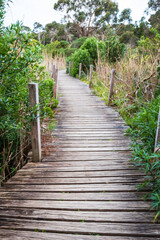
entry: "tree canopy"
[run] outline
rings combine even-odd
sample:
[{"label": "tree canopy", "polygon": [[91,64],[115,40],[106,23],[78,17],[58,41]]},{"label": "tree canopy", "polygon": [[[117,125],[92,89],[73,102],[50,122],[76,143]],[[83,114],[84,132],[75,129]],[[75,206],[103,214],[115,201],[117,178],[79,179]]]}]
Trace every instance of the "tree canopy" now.
[{"label": "tree canopy", "polygon": [[154,13],[150,16],[149,21],[152,27],[153,26],[155,28],[157,28],[160,32],[160,0],[149,0],[148,5],[149,10],[152,10]]},{"label": "tree canopy", "polygon": [[148,5],[148,7],[155,11],[160,10],[160,0],[149,0]]},{"label": "tree canopy", "polygon": [[117,22],[118,6],[118,4],[110,0],[77,0],[79,1],[71,0],[72,1],[64,0],[58,0],[58,2],[54,4],[54,9],[57,10],[62,11],[66,11],[65,17],[64,18],[66,22],[70,22],[74,24],[78,33],[79,38],[80,37],[85,36],[89,36],[90,34],[94,32],[97,27],[99,28],[103,27],[112,22]]}]

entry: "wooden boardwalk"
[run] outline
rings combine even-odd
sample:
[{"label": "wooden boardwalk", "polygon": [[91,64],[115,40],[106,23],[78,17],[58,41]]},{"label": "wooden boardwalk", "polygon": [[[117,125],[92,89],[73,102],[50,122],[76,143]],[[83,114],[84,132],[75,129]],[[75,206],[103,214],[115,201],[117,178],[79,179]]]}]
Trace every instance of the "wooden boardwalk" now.
[{"label": "wooden boardwalk", "polygon": [[46,151],[50,154],[44,158],[42,163],[28,163],[23,169],[19,170],[17,174],[0,189],[0,239],[15,240],[29,240],[31,239],[44,240],[145,240],[160,239],[160,224],[153,224],[153,212],[149,211],[149,203],[141,200],[142,193],[137,193],[135,186],[142,181],[143,174],[132,167],[129,161],[130,157],[130,140],[123,134],[126,127],[123,121],[114,110],[108,107],[99,99],[91,93],[87,85],[76,79],[67,76],[63,71],[59,71],[59,85],[60,103],[56,117],[58,122],[56,129],[53,133],[53,141],[42,147]]}]

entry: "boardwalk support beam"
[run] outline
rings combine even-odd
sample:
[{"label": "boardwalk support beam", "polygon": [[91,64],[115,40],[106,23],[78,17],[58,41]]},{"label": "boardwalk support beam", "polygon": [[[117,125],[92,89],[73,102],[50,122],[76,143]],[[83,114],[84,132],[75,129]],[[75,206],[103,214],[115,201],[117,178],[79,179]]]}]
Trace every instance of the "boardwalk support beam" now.
[{"label": "boardwalk support beam", "polygon": [[[31,121],[31,134],[32,152],[32,161],[35,162],[41,162],[41,141],[40,126],[39,109],[39,107],[38,107],[36,115],[34,119],[34,120]],[[30,107],[33,108],[36,106],[38,106],[39,102],[38,85],[37,83],[30,83],[29,86],[29,93],[30,103]]]},{"label": "boardwalk support beam", "polygon": [[113,97],[114,90],[113,92],[114,87],[115,75],[115,71],[117,70],[113,69],[112,68],[111,76],[110,85],[110,89],[108,101],[108,106],[110,106],[112,95]]}]

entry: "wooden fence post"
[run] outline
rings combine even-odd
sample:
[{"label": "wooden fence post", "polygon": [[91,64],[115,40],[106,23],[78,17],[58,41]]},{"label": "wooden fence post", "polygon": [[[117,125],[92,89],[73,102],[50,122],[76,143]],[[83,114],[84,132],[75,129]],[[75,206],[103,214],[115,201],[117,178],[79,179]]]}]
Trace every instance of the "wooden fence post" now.
[{"label": "wooden fence post", "polygon": [[59,68],[58,70],[59,64],[57,61],[56,70],[56,95],[55,97],[57,100],[58,96],[58,72]]},{"label": "wooden fence post", "polygon": [[[35,119],[31,121],[31,134],[32,152],[32,161],[35,162],[41,162],[41,139],[40,126],[39,109],[38,110]],[[40,103],[39,102],[38,85],[37,83],[36,83],[30,83],[29,86],[29,93],[30,103],[30,107],[33,107]]]},{"label": "wooden fence post", "polygon": [[82,67],[82,63],[80,63],[79,66],[79,81],[81,79],[81,75]]},{"label": "wooden fence post", "polygon": [[52,62],[51,69],[51,78],[53,78],[53,70],[54,66]]},{"label": "wooden fence post", "polygon": [[71,72],[71,60],[69,63],[69,76]]},{"label": "wooden fence post", "polygon": [[53,65],[52,78],[54,79],[55,85],[54,83],[53,95],[55,99],[57,99],[58,93],[58,68],[57,70],[55,65]]},{"label": "wooden fence post", "polygon": [[54,83],[53,94],[54,98],[56,98],[56,94],[57,84],[57,74],[56,67],[57,66],[53,65],[52,78],[54,79]]},{"label": "wooden fence post", "polygon": [[48,62],[47,69],[49,74],[49,69],[50,71],[49,67],[50,69],[50,64],[48,60]]},{"label": "wooden fence post", "polygon": [[160,106],[159,109],[159,113],[158,118],[157,129],[155,143],[155,147],[154,152],[160,152]]},{"label": "wooden fence post", "polygon": [[108,106],[110,106],[111,100],[113,93],[114,85],[115,75],[115,71],[117,70],[113,69],[112,68],[111,77],[110,84],[110,88],[108,102]]},{"label": "wooden fence post", "polygon": [[89,87],[91,90],[92,81],[92,77],[93,65],[90,65],[89,79]]}]

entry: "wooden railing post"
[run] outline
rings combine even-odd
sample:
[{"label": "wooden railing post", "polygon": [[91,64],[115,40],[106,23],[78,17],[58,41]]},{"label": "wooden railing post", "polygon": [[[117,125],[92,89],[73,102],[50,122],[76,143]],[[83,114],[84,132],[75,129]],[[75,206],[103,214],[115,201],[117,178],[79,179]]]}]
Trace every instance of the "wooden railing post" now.
[{"label": "wooden railing post", "polygon": [[59,68],[58,70],[59,66],[59,62],[57,62],[56,67],[56,95],[55,97],[57,100],[58,96],[58,72]]},{"label": "wooden railing post", "polygon": [[82,63],[80,63],[79,66],[79,81],[81,79],[81,75],[82,67]]},{"label": "wooden railing post", "polygon": [[93,65],[90,65],[89,79],[89,87],[91,90],[92,81],[92,77]]},{"label": "wooden railing post", "polygon": [[54,79],[55,85],[54,83],[53,95],[55,99],[57,99],[58,93],[58,68],[57,70],[55,65],[53,65],[52,78]]},{"label": "wooden railing post", "polygon": [[110,88],[108,102],[108,106],[110,106],[112,95],[113,97],[113,94],[114,90],[113,92],[114,87],[115,73],[116,70],[114,69],[112,69],[111,76],[110,84]]},{"label": "wooden railing post", "polygon": [[69,63],[69,76],[71,72],[71,60]]},{"label": "wooden railing post", "polygon": [[53,70],[54,66],[52,62],[51,67],[51,78],[53,78]]},{"label": "wooden railing post", "polygon": [[50,71],[49,67],[50,69],[50,64],[48,60],[48,62],[47,69],[49,74],[49,69]]},{"label": "wooden railing post", "polygon": [[160,152],[160,106],[159,109],[159,113],[158,118],[157,129],[155,143],[155,147],[154,152]]},{"label": "wooden railing post", "polygon": [[[39,109],[38,109],[35,117],[31,122],[31,134],[32,152],[32,161],[35,162],[41,162],[41,139],[40,126]],[[38,83],[30,83],[29,86],[29,90],[30,106],[31,108],[39,104]]]}]

